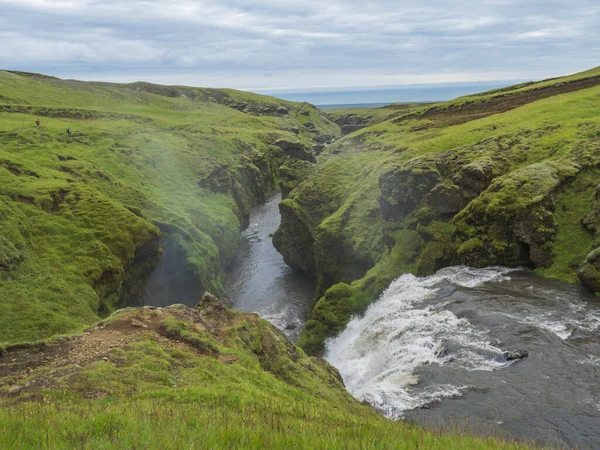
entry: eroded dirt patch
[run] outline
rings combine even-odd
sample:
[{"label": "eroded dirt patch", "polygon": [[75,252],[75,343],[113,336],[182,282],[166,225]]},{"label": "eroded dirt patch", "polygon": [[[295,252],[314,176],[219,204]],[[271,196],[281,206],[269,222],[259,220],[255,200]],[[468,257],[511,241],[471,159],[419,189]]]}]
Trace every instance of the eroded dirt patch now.
[{"label": "eroded dirt patch", "polygon": [[[259,319],[254,315],[232,312],[215,298],[207,294],[196,309],[177,304],[167,308],[129,308],[120,311],[79,335],[33,345],[14,346],[9,348],[4,356],[0,358],[0,398],[7,398],[15,402],[30,401],[41,401],[40,392],[45,389],[58,388],[71,375],[85,369],[89,365],[98,361],[105,361],[119,368],[128,363],[118,355],[117,349],[129,350],[137,342],[148,339],[157,343],[163,348],[179,349],[187,352],[192,352],[198,356],[215,358],[226,364],[235,363],[239,358],[234,355],[227,355],[220,353],[211,340],[215,341],[219,344],[225,344],[227,333],[232,327],[239,325],[244,321],[254,322]],[[167,326],[169,320],[184,323],[187,327],[185,333],[175,331]],[[103,393],[92,391],[89,395],[100,395]],[[208,335],[210,339],[202,339],[202,335]]]}]

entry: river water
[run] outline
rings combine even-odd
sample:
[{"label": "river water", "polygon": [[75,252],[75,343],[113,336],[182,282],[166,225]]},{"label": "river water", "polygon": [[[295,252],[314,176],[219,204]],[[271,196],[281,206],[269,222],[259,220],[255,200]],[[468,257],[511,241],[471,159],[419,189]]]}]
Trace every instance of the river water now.
[{"label": "river water", "polygon": [[279,328],[293,341],[297,340],[310,310],[316,285],[303,274],[294,271],[284,263],[282,256],[273,247],[271,235],[276,231],[280,223],[279,205],[282,195],[277,191],[263,204],[252,209],[248,228],[242,232],[240,245],[236,257],[226,272],[225,288],[234,309],[257,313],[263,318]]},{"label": "river water", "polygon": [[[388,417],[412,422],[428,428],[451,427],[467,422],[470,429],[480,434],[491,434],[565,447],[600,448],[600,300],[582,289],[538,277],[530,272],[503,268],[476,269],[455,267],[445,269],[432,276],[421,278],[406,274],[393,282],[385,293],[360,317],[354,318],[340,335],[327,343],[325,358],[340,370],[349,391],[359,400],[368,402]],[[270,235],[279,225],[278,203],[281,197],[275,195],[264,205],[252,210],[249,228],[243,233],[240,251],[227,276],[227,289],[236,309],[258,313],[296,339],[309,312],[314,286],[304,276],[292,272],[272,246]],[[508,361],[504,352],[527,351],[528,358]]]},{"label": "river water", "polygon": [[[328,342],[326,358],[339,369],[350,392],[358,399],[367,401],[388,417],[405,419],[423,426],[437,428],[467,422],[474,431],[514,437],[563,446],[576,445],[582,448],[600,448],[600,304],[596,298],[579,288],[543,279],[529,272],[501,268],[479,269],[456,267],[442,270],[435,275],[423,278],[405,275],[394,281],[385,293],[360,317],[354,318],[338,337]],[[503,353],[522,349],[530,354],[526,359],[509,362]]]}]

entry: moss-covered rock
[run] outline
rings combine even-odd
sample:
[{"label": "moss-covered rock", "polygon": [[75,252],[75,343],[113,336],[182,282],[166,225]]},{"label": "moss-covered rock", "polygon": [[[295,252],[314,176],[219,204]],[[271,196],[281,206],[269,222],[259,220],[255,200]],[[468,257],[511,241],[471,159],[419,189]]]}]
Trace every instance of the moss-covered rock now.
[{"label": "moss-covered rock", "polygon": [[279,186],[284,199],[288,197],[291,191],[295,189],[301,182],[305,180],[314,168],[314,166],[311,162],[299,159],[288,158],[285,162],[279,169]]},{"label": "moss-covered rock", "polygon": [[470,199],[465,190],[452,183],[440,183],[430,190],[427,196],[427,204],[437,215],[454,215],[460,211],[469,203]]},{"label": "moss-covered rock", "polygon": [[496,264],[511,265],[532,265],[543,268],[551,266],[553,262],[552,248],[548,245],[553,239],[556,232],[556,226],[553,216],[556,195],[561,185],[578,173],[579,167],[567,164],[557,164],[549,162],[532,165],[512,172],[505,177],[496,181],[454,219],[459,245],[459,255],[463,263],[479,267]]},{"label": "moss-covered rock", "polygon": [[437,169],[435,159],[429,159],[417,158],[401,166],[395,167],[380,177],[379,182],[379,186],[381,194],[378,200],[380,205],[382,216],[384,220],[400,220],[415,209],[418,204],[425,198],[440,179],[440,175]]},{"label": "moss-covered rock", "polygon": [[314,226],[311,220],[300,206],[291,199],[286,199],[281,202],[279,206],[283,226],[279,228],[273,237],[273,243],[278,252],[282,254],[286,264],[303,271],[310,276],[315,276],[316,268],[314,256]]},{"label": "moss-covered rock", "polygon": [[600,248],[597,248],[589,253],[577,273],[582,282],[596,292],[600,292]]},{"label": "moss-covered rock", "polygon": [[298,141],[287,139],[279,139],[273,143],[282,150],[286,154],[294,158],[295,158],[315,163],[315,156],[313,152],[310,148],[306,147],[305,144],[300,141]]}]

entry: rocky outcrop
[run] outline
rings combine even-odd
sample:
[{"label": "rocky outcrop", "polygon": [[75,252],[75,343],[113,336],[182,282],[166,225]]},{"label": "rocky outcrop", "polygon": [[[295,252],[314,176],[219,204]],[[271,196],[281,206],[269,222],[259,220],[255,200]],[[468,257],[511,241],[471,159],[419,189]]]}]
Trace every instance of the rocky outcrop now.
[{"label": "rocky outcrop", "polygon": [[273,237],[273,243],[278,252],[282,254],[285,262],[292,267],[302,271],[311,276],[316,276],[316,267],[314,253],[314,227],[310,218],[304,213],[302,208],[291,199],[286,199],[280,203],[279,209],[280,209],[282,226],[276,231]]},{"label": "rocky outcrop", "polygon": [[287,155],[293,158],[311,162],[316,162],[315,156],[311,149],[309,148],[303,143],[299,141],[293,141],[286,139],[279,139],[273,143],[278,147]]},{"label": "rocky outcrop", "polygon": [[465,190],[450,182],[446,182],[435,185],[427,195],[426,200],[427,206],[440,215],[451,215],[453,216],[467,206],[471,199]]},{"label": "rocky outcrop", "polygon": [[[180,389],[182,394],[194,389],[195,372],[199,370],[211,376],[197,384],[198,388],[213,384],[215,389],[222,389],[223,383],[231,381],[228,371],[236,371],[235,380],[246,379],[249,387],[258,379],[264,383],[276,383],[301,396],[325,391],[342,402],[355,402],[345,390],[339,372],[322,359],[308,357],[291,343],[280,330],[256,315],[232,311],[211,294],[205,293],[195,308],[178,304],[163,308],[149,307],[120,309],[83,333],[35,344],[0,347],[0,403],[10,398],[12,404],[30,401],[46,389],[69,394],[70,398],[122,398],[126,392],[130,399],[153,392],[175,387],[172,367],[176,360],[187,362],[177,366],[177,383],[187,383]],[[230,390],[237,392],[233,383]]]},{"label": "rocky outcrop", "polygon": [[557,229],[553,216],[556,195],[561,185],[577,174],[578,167],[561,165],[548,162],[534,165],[512,172],[502,179],[496,181],[454,219],[459,244],[458,253],[462,263],[479,267],[496,264],[515,266],[520,265],[532,265],[536,267],[549,267],[553,260],[552,248],[547,245],[552,241]]},{"label": "rocky outcrop", "polygon": [[419,203],[422,202],[429,193],[439,181],[440,175],[436,167],[435,160],[419,159],[421,158],[410,161],[405,165],[395,167],[382,175],[379,179],[379,186],[381,193],[378,199],[380,206],[382,216],[384,220],[397,220],[401,219],[414,210]]},{"label": "rocky outcrop", "polygon": [[343,135],[347,135],[366,127],[370,125],[371,123],[372,116],[365,115],[363,116],[356,114],[349,113],[351,114],[345,114],[340,116],[335,119],[335,123],[340,126],[341,131]]},{"label": "rocky outcrop", "polygon": [[600,247],[589,253],[577,272],[579,279],[587,286],[595,292],[600,292]]},{"label": "rocky outcrop", "polygon": [[290,158],[279,168],[279,173],[280,177],[279,182],[279,186],[281,190],[282,196],[284,199],[288,197],[290,192],[298,186],[301,182],[305,180],[314,168],[314,164],[308,161]]}]

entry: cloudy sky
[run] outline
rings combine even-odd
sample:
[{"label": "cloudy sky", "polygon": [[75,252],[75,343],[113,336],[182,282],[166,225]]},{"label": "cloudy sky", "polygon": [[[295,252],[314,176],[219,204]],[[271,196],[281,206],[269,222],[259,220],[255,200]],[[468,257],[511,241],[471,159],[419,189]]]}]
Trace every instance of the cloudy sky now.
[{"label": "cloudy sky", "polygon": [[0,0],[0,68],[40,72],[68,78],[121,81],[147,80],[162,83],[252,89],[277,89],[360,86],[385,86],[416,83],[534,79],[574,72],[600,65],[600,0],[588,0],[301,0]]}]

